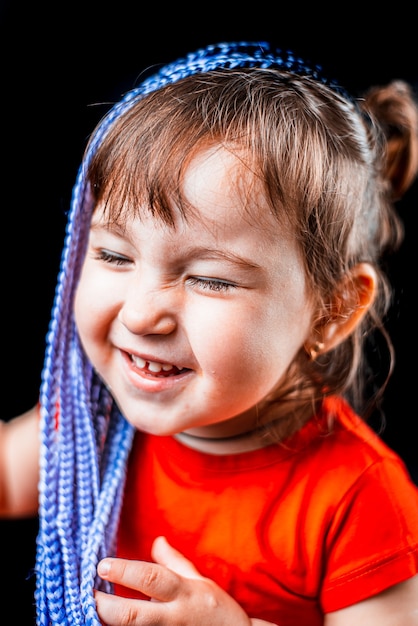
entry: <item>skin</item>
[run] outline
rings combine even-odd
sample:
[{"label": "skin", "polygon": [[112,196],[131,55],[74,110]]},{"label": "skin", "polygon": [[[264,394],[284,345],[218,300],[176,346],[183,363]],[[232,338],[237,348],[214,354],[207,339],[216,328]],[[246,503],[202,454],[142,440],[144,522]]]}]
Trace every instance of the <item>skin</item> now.
[{"label": "skin", "polygon": [[[126,418],[140,430],[158,435],[188,434],[211,439],[232,436],[255,429],[257,415],[256,406],[274,387],[309,336],[313,306],[308,296],[302,262],[294,240],[283,234],[277,235],[278,225],[265,206],[251,208],[249,216],[232,182],[239,171],[237,158],[222,148],[199,155],[188,169],[184,184],[186,199],[197,209],[188,224],[175,212],[175,230],[160,223],[145,211],[144,218],[131,220],[125,229],[107,224],[99,206],[93,218],[89,244],[75,300],[75,317],[84,348],[97,370],[110,388]],[[149,361],[175,370],[155,374],[139,366]]]},{"label": "skin", "polygon": [[[132,219],[124,228],[107,225],[98,206],[93,219],[90,240],[75,300],[76,323],[87,355],[110,388],[126,418],[139,429],[158,435],[174,435],[195,448],[219,454],[262,446],[253,434],[258,407],[283,375],[299,350],[311,339],[314,306],[306,287],[303,265],[295,243],[268,213],[260,196],[257,207],[243,207],[243,196],[237,192],[238,159],[223,149],[202,152],[188,167],[184,184],[185,195],[194,208],[194,217],[186,223],[175,211],[175,230],[163,225],[145,213],[143,219]],[[233,598],[201,573],[162,537],[155,538],[151,563],[107,557],[99,563],[98,574],[104,579],[144,592],[152,602],[96,592],[97,609],[103,624],[110,626],[140,625],[259,626],[268,623],[247,616]],[[6,481],[0,481],[0,511],[3,515],[35,512],[37,468],[36,410],[3,426],[0,455]],[[324,626],[418,626],[418,580],[417,576],[370,599],[324,616]],[[375,277],[371,268],[363,264],[356,267],[354,287],[358,289],[358,308],[337,325],[328,326],[322,334],[325,352],[347,336],[360,320],[374,296]],[[20,486],[27,478],[29,470],[31,478],[25,491]],[[232,436],[247,433],[237,440]],[[241,376],[249,370],[252,376]]]}]

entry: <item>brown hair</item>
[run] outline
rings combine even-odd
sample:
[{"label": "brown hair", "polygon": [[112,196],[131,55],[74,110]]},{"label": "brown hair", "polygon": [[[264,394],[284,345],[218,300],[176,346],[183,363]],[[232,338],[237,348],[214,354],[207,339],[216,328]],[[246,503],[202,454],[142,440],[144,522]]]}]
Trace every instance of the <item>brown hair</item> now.
[{"label": "brown hair", "polygon": [[159,219],[172,224],[171,208],[174,202],[187,216],[189,209],[182,194],[182,176],[192,157],[205,146],[220,144],[245,155],[243,165],[250,168],[261,181],[272,212],[281,224],[290,225],[299,243],[310,287],[318,302],[318,320],[323,322],[331,315],[330,306],[342,280],[358,262],[370,262],[378,273],[379,289],[371,309],[351,336],[333,350],[311,361],[302,350],[290,369],[286,389],[282,386],[273,399],[273,406],[287,398],[293,411],[295,398],[300,399],[298,414],[309,415],[313,404],[325,394],[338,393],[345,395],[359,412],[367,413],[363,402],[367,373],[364,344],[371,330],[379,329],[385,337],[389,351],[388,377],[392,366],[392,346],[384,328],[384,318],[390,305],[391,293],[380,263],[385,253],[398,247],[402,239],[402,226],[393,204],[412,183],[418,171],[418,109],[409,86],[399,81],[373,90],[355,102],[314,79],[274,69],[219,70],[196,74],[159,89],[140,99],[114,122],[89,163],[88,176],[96,201],[106,206],[112,219],[123,219],[127,212],[148,209]]}]

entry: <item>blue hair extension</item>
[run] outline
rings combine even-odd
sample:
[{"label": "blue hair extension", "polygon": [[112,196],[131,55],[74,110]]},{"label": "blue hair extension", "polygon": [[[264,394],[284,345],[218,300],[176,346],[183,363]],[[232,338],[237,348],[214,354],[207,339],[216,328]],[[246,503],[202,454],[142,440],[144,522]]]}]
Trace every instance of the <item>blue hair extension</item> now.
[{"label": "blue hair extension", "polygon": [[338,87],[323,78],[319,66],[309,67],[293,53],[273,49],[265,42],[248,43],[238,42],[208,46],[163,67],[125,95],[106,115],[94,133],[78,173],[72,196],[51,319],[46,340],[46,349],[40,393],[41,412],[39,506],[39,531],[37,539],[36,576],[37,625],[100,626],[93,594],[93,587],[112,590],[96,577],[97,562],[106,555],[114,554],[116,537],[125,481],[127,461],[132,443],[134,429],[122,416],[108,390],[92,368],[80,344],[73,316],[73,302],[86,248],[93,205],[86,177],[86,170],[92,156],[115,120],[138,100],[153,91],[189,75],[216,69],[254,67],[283,69],[325,83],[339,91]]}]

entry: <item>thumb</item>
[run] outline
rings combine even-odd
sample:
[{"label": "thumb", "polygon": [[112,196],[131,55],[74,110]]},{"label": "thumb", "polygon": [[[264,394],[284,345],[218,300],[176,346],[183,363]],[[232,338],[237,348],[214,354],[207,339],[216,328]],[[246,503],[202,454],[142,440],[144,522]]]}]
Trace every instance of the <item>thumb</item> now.
[{"label": "thumb", "polygon": [[157,563],[165,566],[169,569],[182,576],[188,578],[202,578],[198,571],[191,562],[187,559],[177,550],[169,544],[165,537],[161,536],[155,539],[151,551],[153,560]]}]

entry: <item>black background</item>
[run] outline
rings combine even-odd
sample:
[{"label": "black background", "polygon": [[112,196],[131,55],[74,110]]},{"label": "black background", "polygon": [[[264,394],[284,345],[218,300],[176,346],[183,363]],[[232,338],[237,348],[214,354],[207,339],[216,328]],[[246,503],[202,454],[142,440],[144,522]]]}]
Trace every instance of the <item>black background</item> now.
[{"label": "black background", "polygon": [[[329,76],[334,77],[355,94],[370,86],[398,78],[406,79],[418,90],[415,17],[398,1],[388,15],[339,3],[338,16],[317,4],[308,9],[297,3],[284,7],[279,3],[246,5],[238,3],[204,4],[146,4],[139,2],[77,2],[37,3],[0,0],[0,186],[3,291],[2,302],[3,419],[8,419],[32,406],[37,400],[47,329],[72,188],[88,134],[113,102],[138,81],[141,71],[153,64],[165,63],[207,44],[228,40],[270,40],[279,47],[291,49],[324,66]],[[387,392],[385,406],[387,425],[383,437],[404,459],[417,483],[416,407],[410,408],[415,381],[417,345],[413,297],[416,286],[418,188],[416,182],[398,206],[406,228],[405,242],[397,255],[390,259],[389,270],[395,289],[395,299],[388,323],[397,354],[397,366]],[[33,624],[33,578],[28,577],[33,565],[37,520],[0,522],[1,598],[2,614],[12,613],[11,623]]]}]

